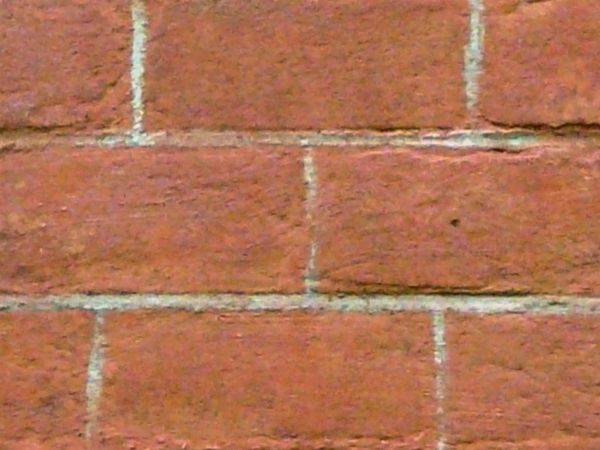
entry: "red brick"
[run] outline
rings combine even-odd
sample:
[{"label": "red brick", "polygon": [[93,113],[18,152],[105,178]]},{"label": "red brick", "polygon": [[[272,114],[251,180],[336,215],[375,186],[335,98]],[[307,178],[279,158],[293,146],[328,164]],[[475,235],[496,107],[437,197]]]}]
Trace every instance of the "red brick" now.
[{"label": "red brick", "polygon": [[239,149],[155,149],[150,150],[132,149],[107,150],[93,149],[70,150],[60,149],[38,152],[6,154],[0,157],[0,274],[0,291],[41,294],[51,292],[124,292],[301,291],[307,249],[301,152],[293,150]]},{"label": "red brick", "polygon": [[483,114],[490,121],[510,125],[545,124],[555,126],[566,124],[600,124],[600,60],[593,56],[600,53],[600,35],[597,30],[600,19],[600,3],[593,0],[557,0],[547,1],[495,0],[487,2],[485,53],[481,103]]},{"label": "red brick", "polygon": [[317,215],[319,235],[317,266],[323,291],[440,292],[479,292],[600,294],[600,182],[600,151],[563,148],[538,148],[518,154],[479,151],[449,152],[445,150],[382,150],[360,151],[319,150],[316,155],[317,173],[320,195]]},{"label": "red brick", "polygon": [[5,450],[30,449],[35,450],[71,449],[75,450],[84,448],[83,434],[86,417],[86,404],[85,393],[87,366],[90,349],[92,326],[89,314],[80,312],[8,313],[0,313],[0,358],[2,365],[0,372],[0,449]]},{"label": "red brick", "polygon": [[[407,449],[432,448],[434,435],[434,373],[429,317],[423,314],[389,315],[334,314],[207,314],[151,312],[138,312],[110,316],[107,321],[107,347],[102,410],[102,448],[119,448],[127,444],[142,448],[178,449],[185,444],[190,448],[249,449],[340,449],[344,448]],[[359,442],[356,447],[349,446],[353,439]]]},{"label": "red brick", "polygon": [[148,5],[150,18],[150,36],[147,71],[147,113],[149,128],[195,128],[287,129],[448,127],[461,124],[465,115],[462,73],[463,49],[467,34],[467,2],[463,0],[355,0],[329,1],[297,0],[213,1],[181,0],[176,2],[165,0],[150,0]]},{"label": "red brick", "polygon": [[129,64],[130,40],[129,0],[66,1],[46,0],[3,0],[0,12],[0,68],[0,128],[9,129],[23,128],[106,129],[127,128],[129,123]]},{"label": "red brick", "polygon": [[479,450],[490,449],[564,450],[577,449],[591,450],[600,448],[600,319],[596,317],[575,316],[570,317],[492,316],[483,317],[451,315],[447,325],[448,367],[447,406],[450,440],[459,449]]}]

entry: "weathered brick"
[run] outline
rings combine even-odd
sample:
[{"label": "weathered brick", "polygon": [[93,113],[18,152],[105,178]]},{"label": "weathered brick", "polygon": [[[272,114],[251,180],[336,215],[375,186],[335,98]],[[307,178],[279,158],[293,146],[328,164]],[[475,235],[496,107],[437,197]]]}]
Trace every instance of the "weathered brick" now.
[{"label": "weathered brick", "polygon": [[55,129],[120,129],[128,127],[130,114],[129,99],[129,69],[130,35],[129,0],[98,0],[92,1],[74,0],[3,0],[0,10],[0,87],[0,129],[34,128]]},{"label": "weathered brick", "polygon": [[149,150],[135,149],[83,149],[77,150],[59,149],[37,152],[5,154],[0,159],[0,291],[41,294],[51,292],[144,292],[275,291],[288,292],[301,291],[308,236],[304,221],[304,192],[301,151],[281,149],[154,149]]},{"label": "weathered brick", "polygon": [[147,117],[150,128],[201,128],[288,129],[446,127],[461,124],[465,114],[462,80],[463,50],[467,35],[467,2],[463,0],[354,0],[332,1],[264,0],[244,1],[150,0],[148,4],[150,19],[150,39],[147,70]]},{"label": "weathered brick", "polygon": [[484,67],[482,80],[481,105],[484,117],[493,122],[508,125],[535,125],[600,124],[600,60],[592,55],[600,54],[600,36],[598,25],[600,18],[600,2],[592,0],[553,0],[549,1],[487,0]]},{"label": "weathered brick", "polygon": [[318,150],[316,154],[319,200],[317,215],[319,242],[317,265],[322,291],[441,292],[479,292],[600,294],[600,182],[600,151],[571,148],[547,148],[533,149],[519,154],[479,151],[449,152],[445,150],[379,150],[342,152],[332,149]]},{"label": "weathered brick", "polygon": [[344,448],[407,449],[432,448],[435,428],[434,371],[429,317],[424,314],[389,315],[340,314],[252,314],[248,313],[198,314],[179,312],[136,312],[109,316],[106,331],[107,342],[100,444],[101,448],[120,448],[126,444],[142,448],[198,448],[243,449],[340,449]]},{"label": "weathered brick", "polygon": [[74,450],[84,448],[83,434],[86,417],[86,401],[85,397],[86,373],[91,340],[92,326],[89,313],[77,312],[2,312],[0,316],[0,442],[1,450],[18,450],[22,449],[41,450],[65,449]]},{"label": "weathered brick", "polygon": [[589,450],[600,448],[600,319],[596,317],[575,316],[571,317],[492,316],[484,317],[451,315],[447,322],[447,338],[448,358],[446,395],[450,441],[457,449],[556,450],[584,449]]}]

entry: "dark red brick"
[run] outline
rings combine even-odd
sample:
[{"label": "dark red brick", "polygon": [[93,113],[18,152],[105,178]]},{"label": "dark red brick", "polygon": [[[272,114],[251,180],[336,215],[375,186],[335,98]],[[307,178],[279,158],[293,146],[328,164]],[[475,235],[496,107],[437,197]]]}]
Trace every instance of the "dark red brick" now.
[{"label": "dark red brick", "polygon": [[132,149],[60,149],[0,155],[0,262],[0,291],[35,294],[74,292],[265,292],[269,291],[292,292],[302,290],[308,235],[305,223],[303,170],[301,151],[281,149],[200,149],[174,150],[154,148],[150,150]]},{"label": "dark red brick", "polygon": [[600,151],[564,147],[560,148],[537,148],[519,154],[497,153],[487,151],[407,150],[340,151],[336,149],[317,150],[316,157],[319,191],[318,220],[319,247],[317,265],[322,291],[395,292],[489,292],[573,294],[600,294],[600,182]]},{"label": "dark red brick", "polygon": [[129,89],[130,22],[129,0],[68,1],[64,0],[3,0],[0,10],[0,108],[0,129],[36,128],[69,130],[116,129],[128,128],[130,122]]},{"label": "dark red brick", "polygon": [[147,70],[147,116],[150,129],[179,128],[290,129],[447,127],[461,124],[465,115],[462,71],[464,46],[467,36],[467,2],[463,0],[354,0],[332,1],[293,0],[215,1],[182,0],[178,1],[150,0],[148,4],[150,17],[150,39]]},{"label": "dark red brick", "polygon": [[0,449],[5,450],[52,450],[56,449],[75,450],[85,448],[83,436],[86,418],[86,400],[85,396],[87,367],[91,343],[92,326],[89,314],[78,312],[1,312],[0,317],[0,358],[2,365],[0,372]]},{"label": "dark red brick", "polygon": [[448,358],[447,377],[448,383],[446,395],[450,442],[456,449],[475,450],[566,450],[575,449],[592,450],[600,447],[600,318],[576,316],[570,317],[493,316],[483,317],[451,315],[447,324],[447,340]]},{"label": "dark red brick", "polygon": [[333,314],[206,314],[155,312],[141,312],[109,316],[107,323],[107,349],[100,443],[102,448],[121,448],[125,445],[156,449],[198,448],[243,449],[345,449],[349,448],[398,449],[432,449],[435,432],[434,368],[429,317],[424,314],[389,315]]},{"label": "dark red brick", "polygon": [[485,2],[487,7],[483,75],[482,79],[481,106],[484,117],[493,122],[508,125],[545,125],[556,126],[568,124],[583,125],[600,123],[600,60],[593,56],[600,53],[600,35],[597,30],[600,19],[600,3],[592,0],[553,0],[547,1],[489,0]]}]

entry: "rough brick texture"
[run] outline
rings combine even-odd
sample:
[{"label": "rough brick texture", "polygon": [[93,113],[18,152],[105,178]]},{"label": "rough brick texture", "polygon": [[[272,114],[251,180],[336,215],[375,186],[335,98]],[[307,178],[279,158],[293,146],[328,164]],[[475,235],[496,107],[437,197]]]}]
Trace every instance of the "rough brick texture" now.
[{"label": "rough brick texture", "polygon": [[86,374],[92,328],[89,314],[78,312],[44,313],[11,313],[1,312],[0,317],[0,449],[5,450],[51,450],[56,449],[77,450],[85,447],[83,436],[86,418],[85,396]]},{"label": "rough brick texture", "polygon": [[600,294],[600,239],[598,235],[600,205],[597,200],[600,193],[600,152],[565,147],[561,148],[540,148],[517,154],[472,151],[453,153],[446,150],[378,150],[342,152],[336,149],[322,149],[316,153],[319,193],[317,220],[319,248],[317,266],[322,291],[395,292],[423,291]]},{"label": "rough brick texture", "polygon": [[549,1],[487,0],[486,33],[482,87],[482,111],[487,120],[506,125],[528,125],[532,124],[556,126],[569,124],[582,125],[600,123],[600,60],[592,55],[600,53],[600,32],[598,26],[600,19],[600,3],[593,0],[553,0]]},{"label": "rough brick texture", "polygon": [[0,130],[21,128],[75,130],[84,129],[127,129],[129,125],[129,71],[130,33],[129,0],[3,0],[0,6],[0,111]]},{"label": "rough brick texture", "polygon": [[502,316],[480,317],[452,315],[448,321],[447,345],[449,349],[448,367],[447,408],[449,418],[450,440],[457,450],[568,450],[573,449],[592,450],[600,447],[600,319],[596,317],[534,317]]},{"label": "rough brick texture", "polygon": [[600,450],[600,298],[600,277],[600,0],[0,0],[0,450]]},{"label": "rough brick texture", "polygon": [[433,360],[429,317],[420,314],[370,316],[358,314],[220,314],[204,314],[151,312],[111,316],[107,326],[107,357],[100,443],[102,448],[122,448],[127,445],[143,448],[165,441],[165,448],[274,449],[368,448],[375,449],[431,449],[434,436]]},{"label": "rough brick texture", "polygon": [[290,292],[302,290],[303,274],[307,250],[301,153],[293,150],[178,149],[129,150],[59,149],[40,152],[5,154],[0,157],[0,273],[0,291],[24,293],[107,292],[269,292]]},{"label": "rough brick texture", "polygon": [[265,0],[245,1],[149,0],[150,30],[147,103],[149,128],[194,128],[293,129],[446,127],[461,124],[465,112],[462,82],[463,49],[467,35],[467,3],[462,0],[354,0],[332,1]]}]

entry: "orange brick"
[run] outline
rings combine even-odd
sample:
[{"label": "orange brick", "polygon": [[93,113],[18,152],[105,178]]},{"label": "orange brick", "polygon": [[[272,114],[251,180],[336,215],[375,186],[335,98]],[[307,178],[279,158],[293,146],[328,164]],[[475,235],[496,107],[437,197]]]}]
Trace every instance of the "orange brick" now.
[{"label": "orange brick", "polygon": [[300,150],[228,149],[175,150],[154,148],[150,150],[57,149],[40,152],[5,154],[0,157],[0,261],[0,291],[36,294],[74,292],[266,292],[270,291],[293,292],[302,290],[308,238],[305,223],[303,170]]},{"label": "orange brick", "polygon": [[87,366],[91,343],[92,326],[89,314],[78,312],[50,312],[46,313],[16,312],[2,312],[0,316],[0,358],[2,365],[0,372],[0,449],[5,450],[47,450],[56,449],[75,450],[84,448],[83,435],[86,417],[86,402],[85,395]]},{"label": "orange brick", "polygon": [[340,152],[334,149],[317,150],[316,160],[319,187],[317,267],[323,291],[387,292],[485,292],[579,294],[600,294],[600,202],[600,152],[567,147],[553,148],[535,148],[518,154],[472,151],[450,152],[446,150],[377,150]]},{"label": "orange brick", "polygon": [[150,0],[148,4],[150,19],[150,33],[147,70],[147,116],[150,129],[178,128],[289,129],[445,127],[462,124],[465,114],[462,71],[464,46],[467,35],[467,2],[463,0],[365,0],[321,1],[304,0],[210,1],[185,0],[176,2],[165,0]]},{"label": "orange brick", "polygon": [[[373,448],[377,449],[432,448],[434,436],[434,371],[429,317],[423,314],[390,315],[332,314],[206,314],[155,312],[110,315],[107,321],[107,358],[102,409],[102,448],[119,448],[123,445],[155,448],[162,441],[169,450],[187,444],[188,448],[261,449]],[[359,447],[349,446],[353,439],[358,441]]]},{"label": "orange brick", "polygon": [[67,130],[118,129],[128,128],[130,123],[129,90],[130,18],[129,0],[62,1],[40,0],[3,0],[0,12],[0,97],[0,129],[34,128]]},{"label": "orange brick", "polygon": [[447,322],[448,373],[447,404],[449,423],[450,443],[460,450],[593,450],[600,447],[600,319],[596,317],[576,316],[568,317],[494,316],[483,317],[451,315]]}]

